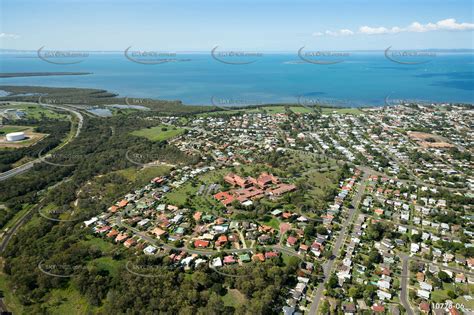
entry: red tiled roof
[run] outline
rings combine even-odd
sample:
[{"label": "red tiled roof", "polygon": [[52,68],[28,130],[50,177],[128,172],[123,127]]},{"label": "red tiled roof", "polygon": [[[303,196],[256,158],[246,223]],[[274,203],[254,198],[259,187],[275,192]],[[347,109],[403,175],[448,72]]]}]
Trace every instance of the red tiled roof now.
[{"label": "red tiled roof", "polygon": [[128,201],[124,199],[125,200],[121,200],[118,205],[119,208],[125,207],[128,203]]},{"label": "red tiled roof", "polygon": [[155,228],[151,231],[151,233],[157,235],[155,236],[159,237],[165,234],[167,232],[157,227]]},{"label": "red tiled roof", "polygon": [[376,312],[384,312],[385,310],[384,306],[380,305],[373,305],[372,308],[373,311]]},{"label": "red tiled roof", "polygon": [[307,245],[303,244],[301,244],[299,248],[300,250],[304,251],[308,251],[309,247]]},{"label": "red tiled roof", "polygon": [[118,235],[119,232],[117,230],[113,229],[106,235],[109,239],[110,238],[113,237],[117,235]]},{"label": "red tiled roof", "polygon": [[276,252],[266,252],[265,254],[265,258],[269,258],[278,257],[278,253]]},{"label": "red tiled roof", "polygon": [[258,254],[254,254],[252,258],[252,260],[256,261],[258,260],[262,262],[266,261],[265,260],[265,257],[263,253],[256,253]]},{"label": "red tiled roof", "polygon": [[208,247],[209,245],[209,241],[201,240],[197,240],[194,242],[194,246],[197,247],[203,248],[204,247]]},{"label": "red tiled roof", "polygon": [[231,264],[229,263],[234,263],[236,262],[235,258],[231,255],[227,255],[229,256],[225,256],[223,261],[225,262],[223,263]]},{"label": "red tiled roof", "polygon": [[108,210],[113,213],[117,212],[118,208],[118,207],[114,205],[110,207],[109,206]]},{"label": "red tiled roof", "polygon": [[294,236],[289,236],[287,240],[287,243],[291,245],[293,245],[297,242],[297,238],[293,237]]},{"label": "red tiled roof", "polygon": [[284,193],[292,191],[296,189],[296,186],[291,184],[279,184],[278,188],[275,189],[270,192],[275,195],[280,195]]},{"label": "red tiled roof", "polygon": [[214,195],[214,196],[217,200],[221,201],[222,204],[226,206],[231,203],[235,200],[235,198],[227,192],[220,192]]},{"label": "red tiled roof", "polygon": [[419,305],[420,310],[428,312],[430,309],[430,304],[426,302],[421,302]]},{"label": "red tiled roof", "polygon": [[198,212],[194,213],[193,217],[195,221],[199,221],[201,218],[202,214],[201,212]]},{"label": "red tiled roof", "polygon": [[98,229],[99,234],[100,233],[106,232],[110,230],[112,228],[109,226],[104,226]]}]

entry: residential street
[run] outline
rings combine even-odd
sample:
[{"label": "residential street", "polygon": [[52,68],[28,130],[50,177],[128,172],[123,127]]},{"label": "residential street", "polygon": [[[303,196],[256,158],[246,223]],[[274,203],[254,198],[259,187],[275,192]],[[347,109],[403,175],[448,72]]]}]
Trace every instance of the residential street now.
[{"label": "residential street", "polygon": [[[364,174],[360,181],[360,185],[357,193],[354,197],[352,201],[353,208],[349,212],[347,221],[345,220],[342,228],[333,248],[333,253],[334,257],[338,257],[341,248],[346,238],[349,233],[348,229],[349,225],[353,222],[358,208],[364,194],[365,189],[367,180],[371,174],[368,172],[364,172]],[[323,282],[318,285],[316,292],[313,297],[313,301],[309,313],[311,315],[315,315],[317,313],[324,289],[333,269],[335,261],[334,259],[329,259],[323,266],[324,272],[325,274]]]},{"label": "residential street", "polygon": [[400,296],[400,300],[406,311],[408,315],[414,315],[414,313],[409,302],[408,290],[409,272],[409,257],[405,255],[401,255],[402,261],[401,287]]}]

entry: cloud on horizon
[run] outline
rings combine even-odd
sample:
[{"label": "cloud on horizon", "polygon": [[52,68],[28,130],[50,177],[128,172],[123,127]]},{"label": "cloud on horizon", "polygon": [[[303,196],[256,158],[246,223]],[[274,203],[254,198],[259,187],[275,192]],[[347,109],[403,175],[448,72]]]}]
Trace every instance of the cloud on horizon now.
[{"label": "cloud on horizon", "polygon": [[383,35],[396,34],[404,32],[421,33],[433,31],[470,31],[474,30],[474,23],[459,23],[453,18],[450,18],[442,20],[435,23],[422,24],[418,22],[414,22],[406,27],[400,27],[396,26],[389,28],[381,26],[377,27],[363,26],[359,27],[358,31],[354,31],[347,29],[343,29],[336,31],[327,30],[324,32],[317,32],[313,33],[313,36],[322,36],[326,35],[331,36],[349,36],[357,34],[368,35]]}]

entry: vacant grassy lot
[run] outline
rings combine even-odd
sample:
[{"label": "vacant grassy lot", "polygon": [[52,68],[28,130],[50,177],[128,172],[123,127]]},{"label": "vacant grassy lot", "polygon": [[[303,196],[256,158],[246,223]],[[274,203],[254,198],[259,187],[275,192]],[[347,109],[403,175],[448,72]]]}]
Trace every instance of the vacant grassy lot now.
[{"label": "vacant grassy lot", "polygon": [[170,166],[160,165],[158,166],[153,166],[145,168],[138,170],[135,168],[129,168],[121,170],[116,172],[132,182],[137,182],[137,187],[141,184],[145,184],[152,179],[156,177],[161,176],[168,174],[171,168]]},{"label": "vacant grassy lot", "polygon": [[134,131],[130,134],[137,136],[144,137],[152,141],[164,141],[180,135],[184,133],[185,129],[175,127],[173,126],[161,125],[156,127],[146,128]]},{"label": "vacant grassy lot", "polygon": [[29,126],[10,125],[5,125],[0,127],[0,135],[4,135],[10,133],[23,131],[30,130],[31,130],[35,127]]},{"label": "vacant grassy lot", "polygon": [[260,223],[270,226],[277,230],[279,230],[280,222],[277,218],[272,218],[268,221],[261,221]]},{"label": "vacant grassy lot", "polygon": [[115,245],[111,242],[97,237],[87,236],[88,239],[80,242],[81,245],[90,246],[90,247],[98,249],[104,253],[108,253],[115,249]]},{"label": "vacant grassy lot", "polygon": [[41,305],[45,308],[45,312],[49,314],[87,314],[92,312],[91,308],[88,302],[79,292],[79,291],[72,286],[67,287],[69,288],[63,289],[58,289],[52,290],[48,297],[46,302]]},{"label": "vacant grassy lot", "polygon": [[228,289],[227,293],[222,297],[225,306],[229,306],[236,307],[245,303],[247,299],[246,298],[241,292],[236,289]]},{"label": "vacant grassy lot", "polygon": [[120,267],[125,266],[125,262],[112,259],[112,257],[101,257],[99,258],[94,260],[90,262],[89,261],[89,266],[94,266],[99,269],[102,270],[107,270],[111,275],[115,276],[119,273]]},{"label": "vacant grassy lot", "polygon": [[324,114],[350,114],[357,115],[364,114],[364,112],[357,108],[322,108],[323,115]]}]

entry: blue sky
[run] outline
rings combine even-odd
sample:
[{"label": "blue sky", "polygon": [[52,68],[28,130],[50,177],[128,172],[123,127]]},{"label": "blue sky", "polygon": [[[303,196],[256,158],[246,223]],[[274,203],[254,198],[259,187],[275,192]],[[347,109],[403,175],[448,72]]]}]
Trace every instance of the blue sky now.
[{"label": "blue sky", "polygon": [[263,51],[295,51],[303,46],[319,49],[347,50],[354,49],[384,49],[389,46],[403,49],[438,48],[474,48],[474,32],[473,5],[471,0],[370,0],[324,0],[153,0],[1,0],[0,33],[1,49],[36,49],[45,46],[49,49],[90,50],[123,50],[131,45],[137,49],[183,51],[208,51],[217,44],[224,49]]}]

